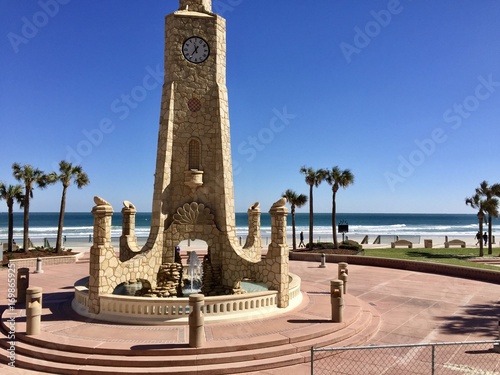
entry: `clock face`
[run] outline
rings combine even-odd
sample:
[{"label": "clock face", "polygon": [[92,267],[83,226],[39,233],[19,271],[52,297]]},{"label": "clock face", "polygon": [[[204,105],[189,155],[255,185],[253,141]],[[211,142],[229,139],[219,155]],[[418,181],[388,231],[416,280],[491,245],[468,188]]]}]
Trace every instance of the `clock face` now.
[{"label": "clock face", "polygon": [[182,47],[182,51],[185,58],[189,61],[196,64],[203,63],[208,57],[210,53],[210,49],[208,43],[201,37],[194,36],[185,40]]}]

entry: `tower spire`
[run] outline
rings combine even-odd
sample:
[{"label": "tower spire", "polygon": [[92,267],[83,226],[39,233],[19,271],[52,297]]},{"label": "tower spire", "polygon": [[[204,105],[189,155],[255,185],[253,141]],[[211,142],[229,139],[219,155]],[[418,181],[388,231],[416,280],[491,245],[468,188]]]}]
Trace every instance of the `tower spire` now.
[{"label": "tower spire", "polygon": [[212,12],[212,0],[180,0],[180,10],[187,10],[199,12]]}]

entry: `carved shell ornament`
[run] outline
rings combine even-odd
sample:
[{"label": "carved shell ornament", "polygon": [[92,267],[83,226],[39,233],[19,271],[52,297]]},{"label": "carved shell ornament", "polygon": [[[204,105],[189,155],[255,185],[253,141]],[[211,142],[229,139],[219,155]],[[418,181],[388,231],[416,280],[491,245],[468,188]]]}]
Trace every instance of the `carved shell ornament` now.
[{"label": "carved shell ornament", "polygon": [[111,204],[102,198],[98,196],[94,196],[94,201],[97,206],[102,205],[111,206]]},{"label": "carved shell ornament", "polygon": [[280,199],[272,205],[272,209],[273,208],[283,207],[287,202],[287,199],[284,197]]},{"label": "carved shell ornament", "polygon": [[250,210],[254,210],[258,208],[259,208],[260,203],[259,202],[255,202],[251,207],[250,205]]},{"label": "carved shell ornament", "polygon": [[126,208],[133,209],[137,208],[130,202],[125,200],[124,202],[123,200],[123,206]]},{"label": "carved shell ornament", "polygon": [[204,204],[199,204],[196,202],[189,203],[191,204],[186,203],[182,207],[178,208],[176,213],[173,216],[175,224],[192,225],[201,224],[212,224],[214,219],[214,215],[210,211]]}]

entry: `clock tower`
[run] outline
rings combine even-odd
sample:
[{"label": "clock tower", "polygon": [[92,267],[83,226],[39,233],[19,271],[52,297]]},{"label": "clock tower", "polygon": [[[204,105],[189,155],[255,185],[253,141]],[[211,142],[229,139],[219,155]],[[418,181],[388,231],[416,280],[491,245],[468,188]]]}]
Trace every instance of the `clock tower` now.
[{"label": "clock tower", "polygon": [[[159,228],[164,231],[163,262],[173,261],[175,246],[184,239],[202,239],[208,243],[210,255],[215,262],[221,261],[221,253],[236,244],[232,164],[230,144],[230,130],[228,114],[228,98],[226,84],[226,49],[225,20],[212,12],[210,0],[180,0],[180,9],[166,17],[165,78],[162,97],[153,205],[154,216],[158,219]],[[209,229],[211,222],[215,228]]]},{"label": "clock tower", "polygon": [[265,259],[261,258],[260,217],[259,203],[255,203],[248,209],[249,229],[245,245],[241,246],[236,236],[228,99],[226,84],[226,20],[212,12],[211,0],[180,0],[178,10],[166,17],[165,68],[161,105],[150,236],[144,247],[139,248],[135,234],[135,206],[128,201],[124,201],[122,235],[120,239],[120,256],[119,261],[111,244],[111,224],[112,206],[102,198],[95,197],[94,218],[94,244],[91,249],[89,292],[89,312],[99,313],[101,295],[113,292],[114,288],[121,283],[136,279],[147,280],[154,289],[160,268],[176,262],[175,248],[183,240],[204,240],[208,246],[208,253],[203,262],[203,295],[233,294],[241,292],[240,281],[246,278],[265,283],[271,289],[277,291],[277,307],[287,307],[289,300],[288,246],[286,242],[286,200],[280,199],[271,208],[271,239]]}]

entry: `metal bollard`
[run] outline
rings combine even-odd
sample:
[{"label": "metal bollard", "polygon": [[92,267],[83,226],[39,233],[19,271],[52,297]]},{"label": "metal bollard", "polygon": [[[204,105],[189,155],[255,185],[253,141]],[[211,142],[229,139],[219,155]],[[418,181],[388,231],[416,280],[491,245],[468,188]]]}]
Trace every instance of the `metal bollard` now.
[{"label": "metal bollard", "polygon": [[38,257],[37,259],[37,263],[35,273],[42,273],[44,272],[42,268],[42,258]]},{"label": "metal bollard", "polygon": [[343,305],[344,305],[342,289],[343,289],[343,282],[340,280],[331,280],[331,299],[332,321],[340,324],[343,320]]},{"label": "metal bollard", "polygon": [[319,267],[320,268],[326,268],[326,257],[325,253],[322,253],[321,256],[321,263]]},{"label": "metal bollard", "polygon": [[204,305],[204,294],[194,294],[189,296],[190,313],[188,318],[189,322],[189,346],[196,348],[202,347],[206,341],[204,326],[204,315],[201,309]]},{"label": "metal bollard", "polygon": [[18,269],[17,278],[17,302],[20,303],[24,303],[26,300],[26,290],[28,289],[29,285],[29,268],[20,268]]},{"label": "metal bollard", "polygon": [[342,272],[343,270],[347,275],[348,273],[348,263],[344,262],[339,262],[338,265],[338,278],[339,280]]},{"label": "metal bollard", "polygon": [[42,288],[38,287],[27,288],[26,305],[26,335],[36,335],[40,334],[41,323],[42,305]]},{"label": "metal bollard", "polygon": [[340,277],[340,279],[343,283],[343,294],[346,294],[347,292],[347,286],[348,276],[346,270],[342,270]]}]

